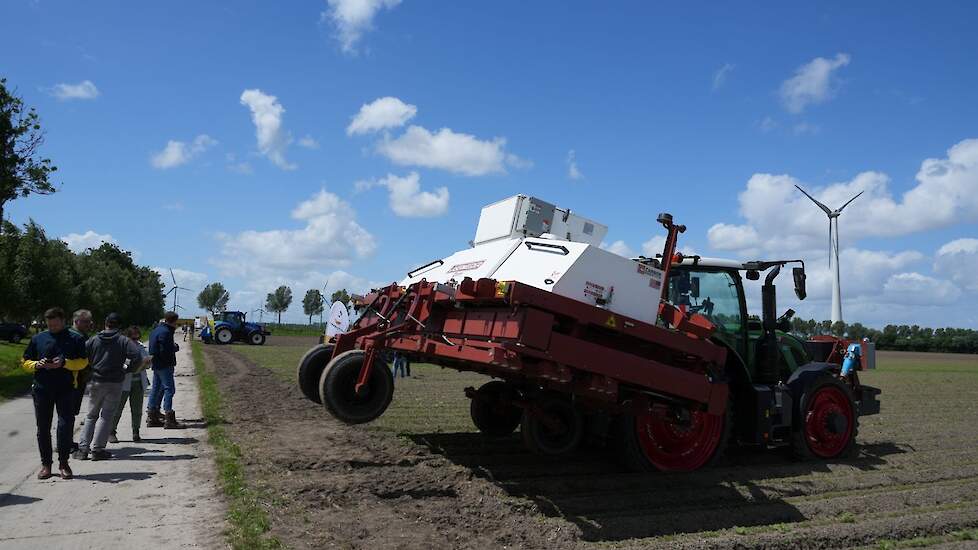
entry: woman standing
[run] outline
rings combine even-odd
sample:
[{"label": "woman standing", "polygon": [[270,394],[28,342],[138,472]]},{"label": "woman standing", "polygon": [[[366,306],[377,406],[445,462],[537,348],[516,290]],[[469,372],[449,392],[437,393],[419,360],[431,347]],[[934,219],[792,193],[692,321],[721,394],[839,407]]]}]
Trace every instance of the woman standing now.
[{"label": "woman standing", "polygon": [[149,388],[149,381],[144,369],[152,359],[140,341],[141,331],[137,326],[130,326],[127,330],[127,335],[141,350],[140,364],[135,367],[131,366],[123,381],[121,399],[115,415],[112,431],[109,439],[110,443],[118,443],[117,430],[126,402],[128,399],[132,418],[132,442],[140,442],[139,428],[142,417],[142,408],[144,393]]}]

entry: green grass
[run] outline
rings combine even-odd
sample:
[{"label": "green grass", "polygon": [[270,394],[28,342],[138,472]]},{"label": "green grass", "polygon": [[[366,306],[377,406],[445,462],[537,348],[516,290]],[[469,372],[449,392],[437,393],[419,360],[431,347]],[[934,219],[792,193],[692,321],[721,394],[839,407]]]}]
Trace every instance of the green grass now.
[{"label": "green grass", "polygon": [[32,383],[32,373],[23,370],[20,364],[26,344],[0,343],[0,402],[22,395],[28,391]]},{"label": "green grass", "polygon": [[222,415],[223,404],[215,376],[206,368],[201,342],[193,342],[192,347],[192,354],[199,381],[202,409],[208,428],[208,439],[215,450],[215,459],[218,469],[221,487],[228,500],[227,518],[229,527],[226,533],[228,545],[233,548],[242,550],[280,548],[281,544],[279,540],[267,534],[270,526],[268,517],[260,502],[257,492],[247,486],[241,461],[241,450],[228,436],[223,426],[224,421]]},{"label": "green grass", "polygon": [[265,328],[270,331],[276,336],[312,336],[317,337],[323,334],[325,329],[316,325],[278,324],[266,323]]}]

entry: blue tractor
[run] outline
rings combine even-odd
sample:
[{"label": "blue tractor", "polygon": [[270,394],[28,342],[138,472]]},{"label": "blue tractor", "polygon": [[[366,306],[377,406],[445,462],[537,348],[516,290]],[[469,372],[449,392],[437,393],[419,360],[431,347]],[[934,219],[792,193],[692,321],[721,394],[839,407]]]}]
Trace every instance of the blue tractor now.
[{"label": "blue tractor", "polygon": [[245,313],[238,311],[225,311],[216,318],[213,324],[204,328],[199,335],[205,343],[229,344],[236,341],[245,342],[251,345],[264,345],[265,337],[272,333],[259,324],[246,321]]}]

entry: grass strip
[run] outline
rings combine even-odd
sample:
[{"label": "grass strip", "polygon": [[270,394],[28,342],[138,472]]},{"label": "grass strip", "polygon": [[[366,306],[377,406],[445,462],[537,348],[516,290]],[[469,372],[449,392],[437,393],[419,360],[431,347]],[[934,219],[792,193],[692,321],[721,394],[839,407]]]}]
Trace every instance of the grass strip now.
[{"label": "grass strip", "polygon": [[199,384],[203,414],[207,424],[208,439],[214,449],[220,484],[228,502],[226,539],[231,548],[244,550],[280,548],[282,543],[273,536],[267,534],[270,528],[268,516],[261,505],[258,493],[247,486],[241,461],[241,450],[227,435],[222,414],[223,405],[216,378],[206,367],[201,343],[194,341],[192,345],[192,355]]},{"label": "grass strip", "polygon": [[5,343],[0,343],[0,402],[25,394],[30,389],[33,378],[33,374],[24,370],[20,364],[26,345]]}]

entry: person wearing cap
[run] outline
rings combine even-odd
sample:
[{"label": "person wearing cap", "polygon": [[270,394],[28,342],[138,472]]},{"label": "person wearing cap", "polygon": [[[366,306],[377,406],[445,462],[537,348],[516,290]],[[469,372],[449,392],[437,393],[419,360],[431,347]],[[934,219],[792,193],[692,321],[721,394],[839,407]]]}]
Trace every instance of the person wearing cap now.
[{"label": "person wearing cap", "polygon": [[104,449],[113,427],[115,411],[120,404],[123,382],[127,372],[134,371],[142,364],[142,355],[140,347],[119,330],[122,323],[121,317],[115,313],[111,313],[105,318],[104,330],[89,339],[86,343],[86,351],[92,370],[91,381],[89,385],[89,407],[75,459],[88,460],[90,452],[91,460],[102,460],[111,458],[111,454]]},{"label": "person wearing cap", "polygon": [[51,427],[55,410],[57,414],[57,446],[61,479],[71,479],[73,475],[69,463],[74,425],[74,393],[77,386],[77,373],[87,365],[84,341],[65,330],[65,312],[60,308],[50,308],[44,314],[47,330],[39,333],[32,338],[23,354],[22,367],[33,374],[32,392],[37,428],[37,438],[42,467],[37,475],[38,479],[47,479],[51,477],[52,456]]}]

